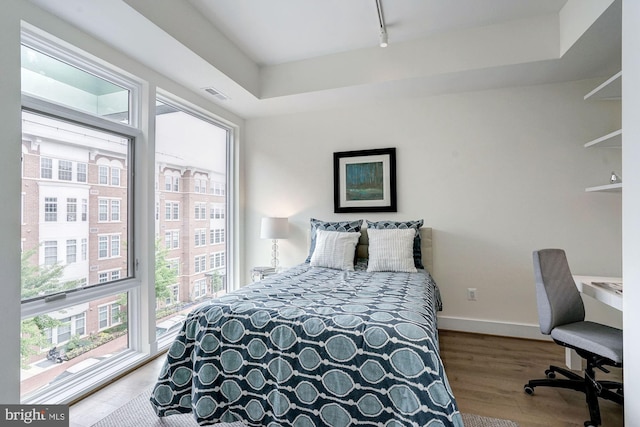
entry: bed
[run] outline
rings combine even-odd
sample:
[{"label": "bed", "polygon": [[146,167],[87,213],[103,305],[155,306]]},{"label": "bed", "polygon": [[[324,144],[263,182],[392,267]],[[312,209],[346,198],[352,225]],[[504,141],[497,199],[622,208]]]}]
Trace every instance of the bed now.
[{"label": "bed", "polygon": [[[316,229],[317,241],[312,240],[310,255],[306,262],[230,293],[192,311],[168,352],[151,397],[151,403],[157,415],[162,417],[180,413],[192,413],[200,425],[238,421],[250,426],[464,426],[439,355],[436,316],[441,306],[439,291],[431,275],[431,229],[414,226],[412,256],[417,252],[424,267],[399,271],[372,271],[374,253],[379,254],[379,235],[387,236],[393,233],[373,232],[376,222],[368,227],[328,234]],[[351,232],[345,254],[337,254],[347,265],[326,267],[318,262],[319,253],[328,248],[329,257],[336,257],[336,246],[320,240],[324,235],[339,239]]]}]

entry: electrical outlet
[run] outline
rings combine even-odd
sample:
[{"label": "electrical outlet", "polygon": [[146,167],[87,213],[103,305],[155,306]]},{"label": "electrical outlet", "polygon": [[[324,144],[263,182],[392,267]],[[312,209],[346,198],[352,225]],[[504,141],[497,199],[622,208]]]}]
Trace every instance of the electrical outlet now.
[{"label": "electrical outlet", "polygon": [[467,299],[470,301],[476,301],[477,299],[477,288],[468,288],[467,293]]}]

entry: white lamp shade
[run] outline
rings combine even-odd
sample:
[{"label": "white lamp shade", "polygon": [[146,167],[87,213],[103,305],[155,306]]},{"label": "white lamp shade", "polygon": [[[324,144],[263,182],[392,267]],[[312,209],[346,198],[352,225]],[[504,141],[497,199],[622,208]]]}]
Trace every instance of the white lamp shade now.
[{"label": "white lamp shade", "polygon": [[264,239],[287,239],[289,232],[289,227],[288,218],[276,217],[266,217],[262,218],[261,225],[260,237]]}]

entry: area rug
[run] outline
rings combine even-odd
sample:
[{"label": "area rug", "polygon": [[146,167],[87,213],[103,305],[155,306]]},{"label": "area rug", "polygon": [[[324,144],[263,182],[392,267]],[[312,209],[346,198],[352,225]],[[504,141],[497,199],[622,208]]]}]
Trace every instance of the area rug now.
[{"label": "area rug", "polygon": [[[198,427],[191,414],[172,415],[165,418],[158,418],[153,411],[149,400],[151,393],[150,389],[141,394],[131,401],[92,426],[93,427]],[[511,421],[468,414],[462,414],[462,416],[465,427],[518,427],[517,423]],[[222,423],[213,425],[213,427],[244,427],[244,423],[239,422],[233,423]]]}]

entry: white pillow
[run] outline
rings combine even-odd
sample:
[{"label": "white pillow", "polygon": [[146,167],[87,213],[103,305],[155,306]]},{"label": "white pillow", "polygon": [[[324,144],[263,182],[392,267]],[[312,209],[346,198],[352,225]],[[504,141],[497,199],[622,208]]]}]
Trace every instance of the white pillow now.
[{"label": "white pillow", "polygon": [[343,232],[320,230],[316,230],[316,245],[310,261],[310,266],[324,267],[352,271],[354,270],[354,263],[355,249],[361,233],[359,232]]},{"label": "white pillow", "polygon": [[416,228],[402,229],[378,229],[368,228],[369,246],[368,248],[369,256],[367,272],[383,271],[406,272],[417,272],[413,257],[413,243],[416,232]]}]

